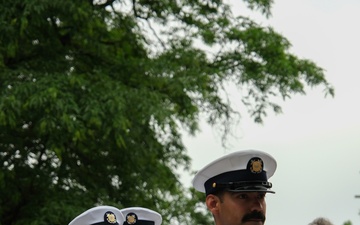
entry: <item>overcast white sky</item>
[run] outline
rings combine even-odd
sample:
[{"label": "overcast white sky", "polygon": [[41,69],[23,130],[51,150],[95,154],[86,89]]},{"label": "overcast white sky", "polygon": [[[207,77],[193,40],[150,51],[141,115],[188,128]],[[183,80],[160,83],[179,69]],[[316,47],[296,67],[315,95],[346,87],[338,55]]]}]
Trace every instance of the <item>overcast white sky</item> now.
[{"label": "overcast white sky", "polygon": [[[351,220],[354,225],[360,224],[360,198],[356,200],[355,195],[360,195],[360,87],[360,12],[360,0],[276,0],[272,9],[272,17],[265,22],[285,36],[293,45],[291,51],[300,57],[310,59],[326,70],[327,79],[335,86],[336,98],[324,98],[322,88],[308,91],[307,96],[295,96],[290,100],[281,103],[283,110],[283,114],[277,115],[269,114],[263,125],[254,124],[250,119],[244,116],[237,129],[237,137],[230,140],[230,149],[225,150],[221,145],[220,138],[214,130],[204,124],[201,126],[202,132],[195,137],[185,137],[185,141],[189,154],[192,158],[192,169],[198,170],[213,160],[227,153],[244,149],[256,149],[268,152],[276,158],[278,163],[278,168],[275,174],[270,180],[273,184],[273,189],[277,194],[267,196],[267,220],[266,225],[306,225],[318,217],[326,217],[336,225],[341,225],[346,221]],[[241,13],[240,0],[228,0],[233,4],[234,12]],[[191,178],[184,178],[185,185],[190,186]]]}]

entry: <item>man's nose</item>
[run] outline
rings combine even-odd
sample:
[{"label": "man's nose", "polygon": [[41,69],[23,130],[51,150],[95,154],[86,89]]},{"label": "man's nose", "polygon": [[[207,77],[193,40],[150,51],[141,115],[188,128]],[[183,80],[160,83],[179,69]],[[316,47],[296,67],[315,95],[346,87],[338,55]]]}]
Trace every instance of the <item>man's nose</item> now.
[{"label": "man's nose", "polygon": [[260,200],[256,198],[254,199],[253,199],[252,203],[251,207],[252,206],[251,210],[254,211],[256,211],[263,212],[264,208],[264,203]]}]

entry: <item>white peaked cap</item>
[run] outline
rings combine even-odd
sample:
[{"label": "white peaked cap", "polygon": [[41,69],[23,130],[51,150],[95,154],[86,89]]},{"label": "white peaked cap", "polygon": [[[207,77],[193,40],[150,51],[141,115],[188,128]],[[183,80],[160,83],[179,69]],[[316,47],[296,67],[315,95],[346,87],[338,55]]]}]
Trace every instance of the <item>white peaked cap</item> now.
[{"label": "white peaked cap", "polygon": [[70,222],[69,225],[122,225],[125,219],[123,215],[119,209],[115,207],[111,206],[98,206],[89,209],[79,215]]},{"label": "white peaked cap", "polygon": [[[270,154],[256,150],[245,150],[241,151],[237,151],[224,156],[212,162],[207,165],[197,173],[192,181],[193,187],[197,190],[208,194],[214,191],[212,186],[216,186],[217,182],[225,183],[227,184],[235,182],[243,182],[259,180],[268,183],[267,181],[275,172],[277,165],[276,161]],[[260,181],[260,185],[254,187],[255,192],[261,185]],[[262,190],[268,189],[270,187],[267,187]],[[251,187],[250,189],[246,191],[252,191]],[[254,165],[250,164],[254,162]],[[271,190],[266,192],[272,192]]]},{"label": "white peaked cap", "polygon": [[121,209],[121,211],[125,219],[124,225],[132,224],[137,225],[161,225],[162,221],[162,217],[158,212],[151,210],[147,208],[139,207],[131,207],[127,208]]}]

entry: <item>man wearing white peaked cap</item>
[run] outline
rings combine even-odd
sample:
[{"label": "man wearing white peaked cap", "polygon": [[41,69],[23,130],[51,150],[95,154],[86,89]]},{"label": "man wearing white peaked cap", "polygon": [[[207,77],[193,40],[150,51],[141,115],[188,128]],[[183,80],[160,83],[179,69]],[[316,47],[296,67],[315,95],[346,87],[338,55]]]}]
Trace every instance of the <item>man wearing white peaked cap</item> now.
[{"label": "man wearing white peaked cap", "polygon": [[98,206],[89,209],[79,215],[70,222],[69,225],[122,225],[125,219],[123,215],[119,209],[115,207],[111,206]]},{"label": "man wearing white peaked cap", "polygon": [[210,163],[198,172],[195,176],[192,182],[195,189],[206,194],[206,202],[207,207],[212,214],[216,225],[263,225],[265,221],[266,209],[266,204],[265,197],[266,193],[276,193],[271,190],[272,185],[268,180],[275,172],[277,165],[276,160],[270,155],[264,152],[256,150],[246,150],[244,151],[238,151],[224,156]]},{"label": "man wearing white peaked cap", "polygon": [[140,207],[131,207],[122,209],[121,210],[122,213],[125,218],[123,225],[161,225],[162,221],[162,216],[157,212],[146,208]]}]

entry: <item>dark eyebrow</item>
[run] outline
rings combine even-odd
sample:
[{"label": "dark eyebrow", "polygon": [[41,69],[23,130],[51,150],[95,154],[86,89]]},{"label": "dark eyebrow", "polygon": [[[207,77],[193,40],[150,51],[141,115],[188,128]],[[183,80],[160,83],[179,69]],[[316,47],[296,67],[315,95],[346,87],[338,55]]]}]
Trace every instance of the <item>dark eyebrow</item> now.
[{"label": "dark eyebrow", "polygon": [[230,195],[233,196],[244,195],[248,195],[248,192],[230,192]]}]

